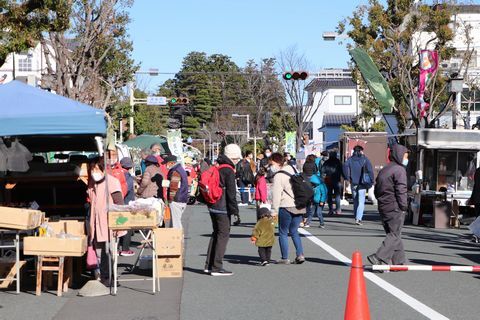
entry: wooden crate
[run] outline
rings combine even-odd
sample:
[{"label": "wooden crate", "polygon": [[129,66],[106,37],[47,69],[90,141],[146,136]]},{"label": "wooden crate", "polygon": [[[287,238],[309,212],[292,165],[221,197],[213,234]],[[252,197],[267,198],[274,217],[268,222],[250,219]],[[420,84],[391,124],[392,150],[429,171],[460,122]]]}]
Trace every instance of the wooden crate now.
[{"label": "wooden crate", "polygon": [[70,239],[68,238],[64,239],[53,237],[24,237],[24,255],[31,255],[53,257],[60,257],[64,256],[79,257],[83,256],[87,250],[87,237],[84,234],[77,239]]}]

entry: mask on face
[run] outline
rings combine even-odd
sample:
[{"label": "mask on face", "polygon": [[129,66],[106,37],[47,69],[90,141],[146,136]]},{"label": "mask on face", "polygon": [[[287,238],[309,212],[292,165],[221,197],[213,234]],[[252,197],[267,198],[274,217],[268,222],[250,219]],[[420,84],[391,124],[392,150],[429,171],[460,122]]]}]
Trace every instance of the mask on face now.
[{"label": "mask on face", "polygon": [[402,164],[402,165],[406,167],[408,164],[409,163],[409,159],[403,159]]},{"label": "mask on face", "polygon": [[265,155],[268,159],[271,155],[271,153],[265,153]]},{"label": "mask on face", "polygon": [[99,172],[93,172],[91,176],[92,176],[92,177],[95,182],[99,182],[104,179],[104,174]]},{"label": "mask on face", "polygon": [[270,168],[270,171],[273,173],[275,173],[279,171],[279,168],[277,166],[273,166],[273,164]]}]

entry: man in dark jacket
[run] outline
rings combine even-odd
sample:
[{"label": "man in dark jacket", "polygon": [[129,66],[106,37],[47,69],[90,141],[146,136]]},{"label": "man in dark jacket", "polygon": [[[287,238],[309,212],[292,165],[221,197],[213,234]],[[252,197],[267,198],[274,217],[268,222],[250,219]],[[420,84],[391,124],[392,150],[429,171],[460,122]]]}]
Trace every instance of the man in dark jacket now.
[{"label": "man in dark jacket", "polygon": [[[250,161],[253,161],[253,154],[251,151],[247,151],[244,158],[236,164],[236,175],[238,183],[238,186],[240,190],[241,200],[241,204],[238,205],[247,206],[249,202],[249,190],[246,190],[246,188],[250,188],[254,183],[254,176],[253,172],[251,168]],[[235,222],[239,224],[241,222],[237,221]]]},{"label": "man in dark jacket", "polygon": [[[341,214],[341,203],[342,186],[341,179],[343,175],[342,170],[342,165],[340,161],[337,157],[337,152],[334,151],[330,153],[329,158],[323,164],[321,169],[322,177],[324,177],[325,184],[327,185],[329,211],[329,215],[331,215],[335,212],[335,214]],[[333,197],[335,197],[335,211],[333,207]]]},{"label": "man in dark jacket", "polygon": [[391,162],[380,171],[377,178],[374,192],[378,202],[378,208],[386,235],[385,239],[376,253],[367,257],[372,264],[389,264],[390,262],[395,265],[405,264],[405,256],[403,244],[401,238],[401,231],[404,223],[405,213],[408,209],[407,194],[407,177],[405,168],[408,164],[408,151],[406,147],[396,144],[391,149],[390,158]]},{"label": "man in dark jacket", "polygon": [[475,212],[476,216],[480,216],[480,167],[476,169],[474,176],[474,183],[472,193],[470,199],[468,200],[468,204],[470,205],[474,205],[475,207]]},{"label": "man in dark jacket", "polygon": [[232,271],[228,271],[223,268],[223,260],[230,233],[231,215],[238,215],[239,211],[236,196],[236,183],[234,170],[235,166],[241,159],[241,151],[239,146],[235,144],[229,144],[224,148],[224,153],[218,156],[217,163],[222,166],[219,171],[220,177],[220,183],[223,189],[222,197],[214,205],[209,205],[209,209],[213,230],[208,248],[204,271],[214,276],[226,276],[233,275]]},{"label": "man in dark jacket", "polygon": [[172,227],[175,228],[182,229],[181,218],[186,207],[189,197],[188,177],[186,172],[180,163],[177,163],[177,156],[171,155],[166,157],[163,163],[169,171],[167,177],[169,181],[168,194],[168,198],[172,219]]},{"label": "man in dark jacket", "polygon": [[374,179],[373,169],[370,161],[363,153],[363,147],[359,145],[355,146],[353,155],[345,162],[343,172],[346,180],[350,182],[354,203],[355,223],[358,225],[362,225],[362,221],[367,190],[372,187]]}]

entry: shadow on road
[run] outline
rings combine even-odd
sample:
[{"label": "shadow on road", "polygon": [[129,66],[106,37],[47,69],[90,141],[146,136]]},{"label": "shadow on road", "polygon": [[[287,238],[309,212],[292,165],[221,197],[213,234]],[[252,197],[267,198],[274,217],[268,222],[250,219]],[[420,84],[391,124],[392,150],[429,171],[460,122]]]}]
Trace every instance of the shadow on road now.
[{"label": "shadow on road", "polygon": [[310,257],[306,257],[306,261],[311,263],[315,263],[331,265],[346,267],[349,267],[343,263],[339,261],[333,260],[329,260],[318,258]]},{"label": "shadow on road", "polygon": [[205,273],[203,269],[199,269],[188,267],[184,267],[183,270],[187,272],[195,273],[198,274],[207,275],[209,274]]}]

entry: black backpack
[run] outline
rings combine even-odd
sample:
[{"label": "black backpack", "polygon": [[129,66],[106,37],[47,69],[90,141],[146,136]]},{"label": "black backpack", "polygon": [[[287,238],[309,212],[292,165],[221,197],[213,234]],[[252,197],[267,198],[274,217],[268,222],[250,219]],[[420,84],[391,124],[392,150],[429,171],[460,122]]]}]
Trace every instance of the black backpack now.
[{"label": "black backpack", "polygon": [[298,209],[302,209],[306,208],[308,204],[312,201],[314,193],[313,187],[309,181],[304,179],[302,175],[298,173],[296,169],[292,166],[295,172],[293,175],[283,170],[278,172],[279,173],[287,174],[290,178],[290,182],[292,187],[295,206]]}]

